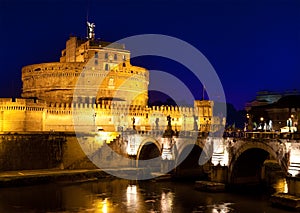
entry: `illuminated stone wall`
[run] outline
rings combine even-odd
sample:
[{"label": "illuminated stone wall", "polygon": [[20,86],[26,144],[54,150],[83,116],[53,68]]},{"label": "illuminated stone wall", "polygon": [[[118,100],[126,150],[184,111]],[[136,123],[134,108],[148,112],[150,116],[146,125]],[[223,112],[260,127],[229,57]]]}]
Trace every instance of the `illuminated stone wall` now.
[{"label": "illuminated stone wall", "polygon": [[46,100],[48,102],[70,102],[72,99],[74,86],[83,68],[84,64],[82,63],[49,63],[37,64],[26,66],[22,68],[22,81],[23,85],[22,92],[22,97],[26,98],[30,98],[35,97],[42,100]]},{"label": "illuminated stone wall", "polygon": [[0,101],[0,131],[42,131],[44,127],[44,121],[46,112],[45,107],[46,106],[45,102],[37,100],[23,99],[5,99],[1,98]]},{"label": "illuminated stone wall", "polygon": [[22,72],[22,76],[23,88],[22,97],[27,98],[31,98],[36,97],[49,103],[71,103],[72,101],[87,103],[92,103],[99,102],[99,100],[109,100],[113,99],[130,102],[131,104],[146,105],[148,100],[148,93],[149,75],[147,70],[143,68],[132,66],[127,62],[117,66],[109,72],[108,70],[107,73],[100,86],[96,83],[99,78],[103,78],[104,74],[100,72],[101,70],[100,66],[91,67],[85,74],[83,78],[86,79],[86,84],[76,87],[80,92],[75,94],[80,97],[77,97],[73,100],[74,89],[85,64],[76,62],[72,63],[57,63],[47,63],[31,65],[23,67]]},{"label": "illuminated stone wall", "polygon": [[[155,106],[151,107],[136,105],[99,104],[77,103],[53,103],[49,104],[41,100],[25,99],[10,99],[2,98],[0,101],[0,131],[63,131],[70,132],[74,131],[73,113],[81,113],[83,118],[93,122],[86,127],[88,131],[96,131],[95,127],[101,127],[106,131],[119,131],[133,128],[133,117],[135,120],[135,126],[136,130],[141,131],[159,130],[164,131],[167,126],[167,116],[170,115],[172,119],[172,126],[174,130],[183,131],[187,131],[194,130],[195,120],[194,116],[196,112],[193,107]],[[205,117],[212,122],[212,115],[207,114]],[[198,115],[201,121],[203,115]],[[198,129],[200,124],[197,121]]]}]

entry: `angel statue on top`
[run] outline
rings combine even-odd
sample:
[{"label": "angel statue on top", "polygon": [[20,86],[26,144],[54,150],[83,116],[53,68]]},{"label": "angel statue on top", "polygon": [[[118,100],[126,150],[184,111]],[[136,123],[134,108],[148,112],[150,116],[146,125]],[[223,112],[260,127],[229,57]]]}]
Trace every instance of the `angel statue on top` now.
[{"label": "angel statue on top", "polygon": [[88,31],[88,39],[94,39],[95,38],[95,34],[94,30],[95,28],[95,24],[93,23],[91,23],[87,21]]}]

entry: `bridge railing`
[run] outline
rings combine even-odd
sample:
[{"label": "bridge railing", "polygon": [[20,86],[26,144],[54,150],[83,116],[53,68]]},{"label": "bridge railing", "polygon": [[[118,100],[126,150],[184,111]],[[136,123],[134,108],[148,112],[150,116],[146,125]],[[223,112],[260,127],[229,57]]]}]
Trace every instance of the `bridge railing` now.
[{"label": "bridge railing", "polygon": [[300,143],[300,133],[289,133],[271,132],[244,132],[240,131],[242,132],[224,132],[223,137],[225,138],[229,137],[230,138],[236,138],[255,139],[262,139],[266,140],[273,139],[282,139],[299,140]]},{"label": "bridge railing", "polygon": [[[254,132],[234,131],[227,131],[223,133],[223,138],[236,138],[254,140],[262,140],[283,139],[296,140],[300,142],[300,132],[295,133],[291,133],[269,132]],[[218,134],[216,135],[212,133],[210,135],[208,132],[192,131],[179,131],[175,132],[174,130],[174,136],[177,137],[185,137],[190,138],[188,137],[199,138],[206,138],[209,136],[214,136],[218,137],[220,135]],[[163,130],[140,131],[132,130],[128,130],[126,131],[120,132],[120,135],[123,135],[138,134],[146,136],[146,135],[153,136],[162,136],[164,132]]]}]

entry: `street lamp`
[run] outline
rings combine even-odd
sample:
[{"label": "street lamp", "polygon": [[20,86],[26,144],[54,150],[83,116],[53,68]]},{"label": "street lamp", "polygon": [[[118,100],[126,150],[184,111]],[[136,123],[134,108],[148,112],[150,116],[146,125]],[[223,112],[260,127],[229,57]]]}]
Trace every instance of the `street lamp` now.
[{"label": "street lamp", "polygon": [[252,121],[250,121],[250,114],[248,113],[246,114],[247,122],[246,120],[247,124],[246,130],[253,130],[252,123]]}]

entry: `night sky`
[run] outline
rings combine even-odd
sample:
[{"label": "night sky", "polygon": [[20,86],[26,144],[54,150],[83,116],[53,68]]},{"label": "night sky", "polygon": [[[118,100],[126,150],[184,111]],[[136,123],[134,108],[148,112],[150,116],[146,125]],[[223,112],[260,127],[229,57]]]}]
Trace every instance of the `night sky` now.
[{"label": "night sky", "polygon": [[[247,101],[254,99],[257,91],[262,90],[282,91],[287,90],[300,89],[300,0],[293,0],[197,0],[193,1],[183,0],[75,0],[0,0],[1,53],[0,62],[0,97],[20,96],[21,87],[21,67],[29,64],[58,61],[62,50],[70,34],[74,34],[81,37],[86,37],[86,19],[88,7],[89,20],[96,24],[96,36],[106,41],[115,41],[129,36],[148,33],[169,35],[183,40],[194,46],[203,53],[214,67],[223,85],[226,96],[227,102],[233,103],[236,108],[241,109]],[[134,65],[139,65],[151,69],[163,70],[175,75],[187,84],[197,98],[201,97],[202,86],[194,80],[187,74],[185,68],[169,60],[152,57],[141,57],[132,60]]]}]

